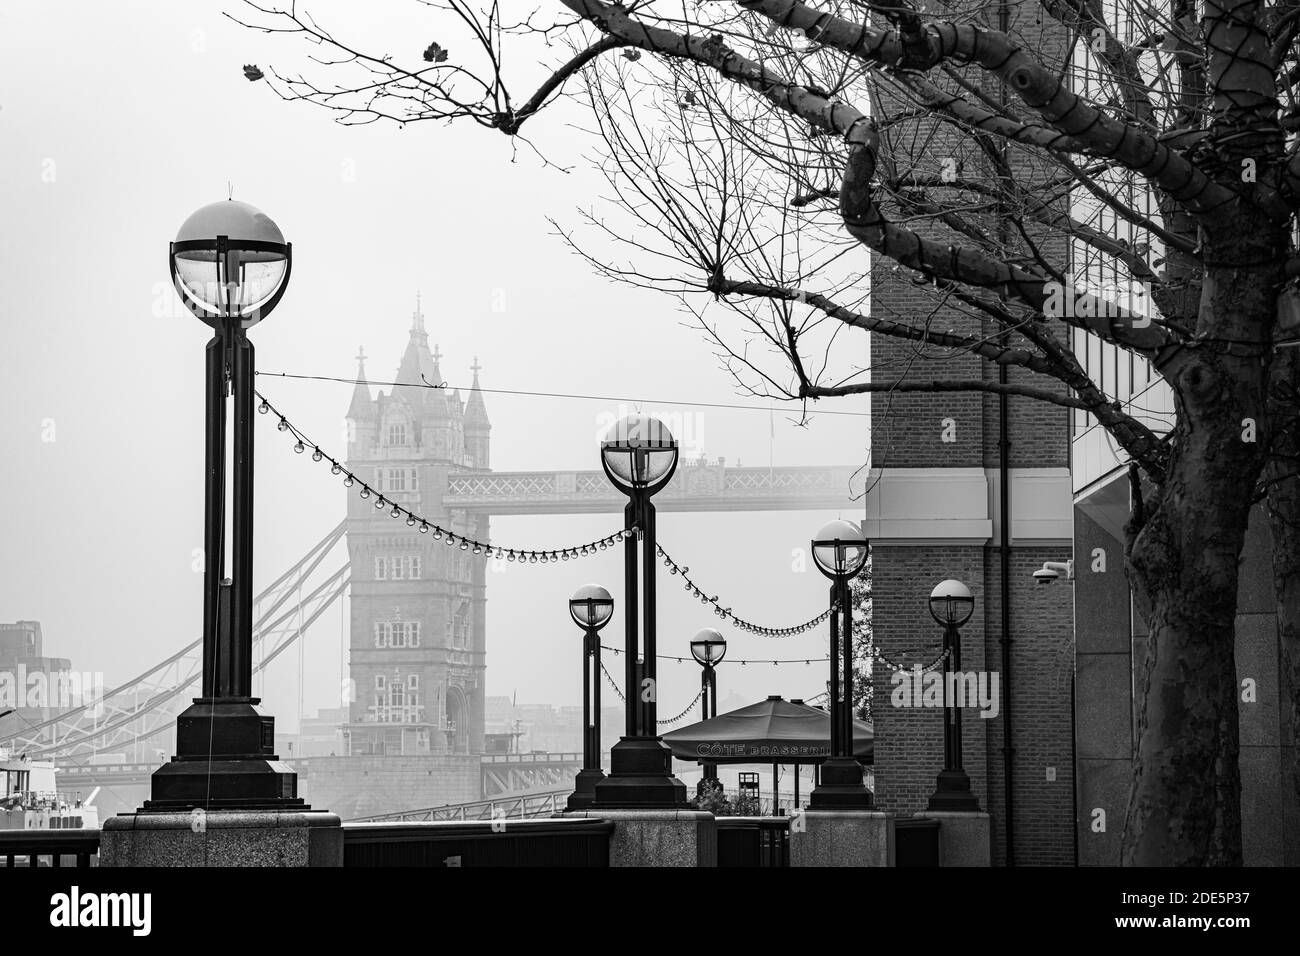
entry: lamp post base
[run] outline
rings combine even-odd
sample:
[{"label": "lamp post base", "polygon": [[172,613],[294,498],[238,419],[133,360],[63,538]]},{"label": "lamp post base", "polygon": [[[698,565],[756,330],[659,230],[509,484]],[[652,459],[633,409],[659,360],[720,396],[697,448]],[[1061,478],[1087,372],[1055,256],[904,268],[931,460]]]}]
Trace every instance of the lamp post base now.
[{"label": "lamp post base", "polygon": [[944,769],[937,775],[935,792],[928,801],[927,810],[949,812],[980,812],[978,800],[971,790],[969,777],[964,770],[956,770]]},{"label": "lamp post base", "polygon": [[569,797],[567,803],[567,810],[578,810],[590,808],[594,804],[596,793],[596,785],[606,777],[602,769],[583,769],[575,777],[575,790]]},{"label": "lamp post base", "polygon": [[274,754],[274,718],[259,714],[254,705],[260,701],[256,698],[197,698],[177,719],[177,755],[157,769],[151,777],[151,799],[138,809],[140,813],[178,812],[200,808],[208,810],[302,811],[310,809],[297,794],[297,773]]},{"label": "lamp post base", "polygon": [[611,773],[596,783],[593,807],[599,808],[684,808],[689,806],[685,785],[671,774],[671,752],[659,737],[624,737],[611,748]]},{"label": "lamp post base", "polygon": [[812,791],[808,804],[808,810],[853,810],[872,809],[874,805],[872,792],[865,787],[862,767],[855,758],[830,758],[821,765],[819,785]]}]

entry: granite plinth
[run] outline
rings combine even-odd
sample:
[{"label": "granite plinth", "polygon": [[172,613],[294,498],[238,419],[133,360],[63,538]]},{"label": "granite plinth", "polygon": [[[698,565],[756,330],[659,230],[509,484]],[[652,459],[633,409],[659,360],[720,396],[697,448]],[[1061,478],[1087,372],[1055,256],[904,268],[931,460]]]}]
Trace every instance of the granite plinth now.
[{"label": "granite plinth", "polygon": [[343,833],[339,816],[328,812],[196,811],[189,813],[150,813],[124,814],[105,820],[102,829],[99,860],[102,867],[224,867],[228,866],[335,867],[343,866]]},{"label": "granite plinth", "polygon": [[888,867],[894,865],[894,817],[892,813],[877,811],[845,810],[807,810],[791,816],[789,842],[790,867]]},{"label": "granite plinth", "polygon": [[992,843],[990,814],[982,812],[955,812],[925,811],[914,815],[918,818],[939,820],[939,866],[944,867],[988,867],[992,865]]},{"label": "granite plinth", "polygon": [[594,809],[564,813],[565,817],[588,817],[608,820],[616,825],[610,840],[610,867],[717,867],[717,835],[716,820],[711,813],[695,810],[663,810]]}]

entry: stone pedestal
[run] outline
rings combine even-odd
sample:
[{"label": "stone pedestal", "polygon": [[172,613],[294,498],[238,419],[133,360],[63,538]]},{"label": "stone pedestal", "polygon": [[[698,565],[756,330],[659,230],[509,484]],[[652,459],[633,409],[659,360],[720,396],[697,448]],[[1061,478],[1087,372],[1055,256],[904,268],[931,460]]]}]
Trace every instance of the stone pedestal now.
[{"label": "stone pedestal", "polygon": [[343,867],[343,833],[339,816],[328,812],[195,811],[188,813],[146,813],[124,814],[105,820],[102,829],[99,860],[102,867],[268,866],[287,867]]},{"label": "stone pedestal", "polygon": [[991,815],[983,812],[949,812],[925,811],[914,815],[919,818],[939,820],[939,866],[944,867],[990,867],[992,863]]},{"label": "stone pedestal", "polygon": [[610,840],[610,867],[717,867],[717,822],[711,813],[697,810],[606,810],[593,809],[562,814],[566,817],[585,817],[609,820],[616,825]]},{"label": "stone pedestal", "polygon": [[894,818],[892,813],[875,811],[833,810],[806,810],[790,817],[789,854],[791,867],[889,867],[894,865]]}]

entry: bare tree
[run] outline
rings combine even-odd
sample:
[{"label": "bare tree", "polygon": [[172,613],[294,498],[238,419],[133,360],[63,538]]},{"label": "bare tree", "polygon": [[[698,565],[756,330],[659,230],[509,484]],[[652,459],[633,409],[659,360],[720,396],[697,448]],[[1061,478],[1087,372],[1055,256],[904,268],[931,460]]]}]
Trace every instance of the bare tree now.
[{"label": "bare tree", "polygon": [[[610,189],[565,236],[606,276],[671,292],[689,307],[738,381],[757,393],[806,402],[857,393],[961,390],[1027,397],[1090,414],[1133,462],[1134,504],[1125,567],[1151,639],[1143,668],[1138,750],[1123,842],[1127,864],[1228,865],[1241,863],[1237,680],[1233,654],[1239,561],[1252,505],[1267,501],[1283,663],[1293,728],[1300,724],[1300,506],[1297,364],[1300,324],[1295,218],[1300,202],[1298,0],[1036,0],[915,6],[908,0],[642,0],[625,5],[597,0],[560,0],[520,21],[449,0],[428,4],[439,35],[414,67],[352,48],[303,13],[258,5],[242,22],[256,29],[300,35],[342,84],[274,69],[267,80],[282,97],[327,107],[342,122],[468,120],[522,141],[531,119],[563,96],[587,104],[594,163]],[[1174,416],[1164,424],[1102,391],[1078,357],[1082,343],[1098,340],[1150,364],[1173,392]],[[911,343],[916,355],[974,354],[1011,373],[965,381],[917,380],[910,363],[869,369],[843,341],[861,330]],[[892,315],[884,302],[866,303],[867,251],[887,260],[932,297],[928,314]],[[1144,294],[1140,300],[1101,293],[1083,280],[1098,269]],[[543,43],[559,63],[534,76]],[[938,143],[953,163],[918,162]],[[1045,29],[1068,40],[1057,50],[1042,42]]]}]

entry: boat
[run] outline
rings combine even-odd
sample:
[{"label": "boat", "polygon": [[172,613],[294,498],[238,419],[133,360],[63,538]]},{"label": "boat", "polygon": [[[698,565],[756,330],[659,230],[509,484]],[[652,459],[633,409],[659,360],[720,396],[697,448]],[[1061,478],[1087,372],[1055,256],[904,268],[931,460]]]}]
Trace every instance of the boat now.
[{"label": "boat", "polygon": [[54,761],[30,759],[26,754],[16,755],[0,747],[0,830],[71,829],[99,829],[99,809],[92,804],[100,789],[95,789],[85,801],[59,793],[56,782],[57,768]]}]

